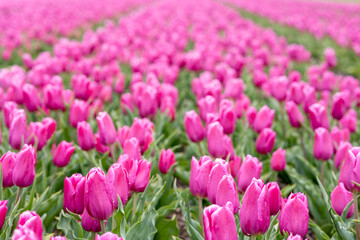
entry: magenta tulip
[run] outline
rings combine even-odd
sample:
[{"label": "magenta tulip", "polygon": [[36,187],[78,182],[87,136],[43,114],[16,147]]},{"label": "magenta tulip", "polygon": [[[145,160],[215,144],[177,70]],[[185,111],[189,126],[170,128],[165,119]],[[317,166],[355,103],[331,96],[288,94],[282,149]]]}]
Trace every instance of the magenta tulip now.
[{"label": "magenta tulip", "polygon": [[268,106],[264,105],[257,113],[255,119],[253,123],[253,130],[259,133],[264,129],[266,128],[270,128],[274,119],[275,114],[274,110],[270,109]]},{"label": "magenta tulip", "polygon": [[135,180],[133,185],[131,189],[136,192],[143,192],[147,186],[149,182],[150,178],[151,163],[144,159],[143,159],[138,162],[138,168]]},{"label": "magenta tulip", "polygon": [[83,121],[87,121],[87,120],[89,116],[90,107],[88,103],[82,100],[75,99],[73,103],[71,105],[69,115],[69,122],[72,127],[76,128],[78,123]]},{"label": "magenta tulip", "polygon": [[350,97],[349,92],[345,91],[341,92],[338,92],[333,95],[333,104],[331,110],[331,114],[333,118],[339,120],[343,117],[350,106]]},{"label": "magenta tulip", "polygon": [[40,217],[37,213],[33,211],[34,212],[28,211],[24,211],[26,212],[21,213],[17,224],[17,229],[26,228],[30,229],[34,232],[38,239],[42,239],[43,228],[42,225],[42,221]]},{"label": "magenta tulip", "polygon": [[139,142],[137,138],[133,137],[126,140],[125,139],[123,150],[123,154],[124,154],[128,155],[131,159],[136,160],[140,160],[141,158],[141,153],[139,145]]},{"label": "magenta tulip", "polygon": [[276,215],[279,211],[280,210],[282,205],[282,201],[281,192],[279,186],[277,182],[270,182],[266,184],[266,186],[268,189],[269,197],[270,215]]},{"label": "magenta tulip", "polygon": [[100,236],[98,235],[96,235],[95,240],[123,240],[123,238],[111,232],[108,232]]},{"label": "magenta tulip", "polygon": [[134,184],[138,170],[138,161],[131,158],[126,154],[122,154],[124,155],[120,155],[117,163],[121,164],[125,169],[127,172],[127,174],[129,182],[129,186],[131,189]]},{"label": "magenta tulip", "polygon": [[100,221],[95,219],[91,217],[85,208],[83,213],[81,217],[81,224],[84,230],[88,231],[89,232],[100,232],[101,230],[101,226]]},{"label": "magenta tulip", "polygon": [[26,239],[35,240],[42,240],[42,237],[37,236],[35,232],[31,229],[25,227],[23,228],[16,228],[12,237],[12,240],[22,240]]},{"label": "magenta tulip", "polygon": [[70,161],[72,155],[75,150],[75,148],[72,144],[71,142],[62,141],[56,148],[54,153],[53,156],[53,162],[55,166],[59,167],[63,167],[67,166]]},{"label": "magenta tulip", "polygon": [[45,106],[49,109],[54,110],[60,110],[64,111],[66,109],[65,108],[62,91],[64,90],[59,86],[55,85],[47,84],[43,89],[43,97]]},{"label": "magenta tulip", "polygon": [[192,156],[191,163],[191,170],[189,187],[192,194],[196,197],[203,197],[203,198],[207,197],[207,189],[210,172],[212,168],[213,164],[211,158],[207,156],[200,157],[200,161],[198,161],[193,157]]},{"label": "magenta tulip", "polygon": [[96,140],[92,130],[90,124],[84,121],[83,122],[79,122],[77,126],[77,135],[78,143],[82,150],[87,151],[88,151],[94,148],[96,144]]},{"label": "magenta tulip", "polygon": [[342,164],[345,160],[348,154],[348,152],[352,147],[352,145],[350,143],[346,142],[341,142],[340,145],[337,150],[334,159],[334,164],[337,169],[339,169]]},{"label": "magenta tulip", "polygon": [[243,163],[241,164],[239,172],[237,177],[238,189],[239,192],[244,192],[251,183],[253,178],[259,178],[261,174],[262,170],[262,163],[255,157],[250,156],[252,155],[247,155],[243,161]]},{"label": "magenta tulip", "polygon": [[0,199],[0,230],[1,230],[4,224],[8,208],[7,207],[8,200],[7,202],[7,200],[3,200],[1,201]]},{"label": "magenta tulip", "polygon": [[286,150],[280,148],[273,152],[270,164],[271,168],[275,171],[277,171],[279,172],[284,170],[286,165]]},{"label": "magenta tulip", "polygon": [[175,165],[175,156],[174,152],[170,149],[164,150],[166,149],[162,149],[161,152],[159,160],[159,171],[164,174],[166,174],[169,170],[174,163]]},{"label": "magenta tulip", "polygon": [[20,149],[22,144],[22,143],[26,142],[27,130],[27,124],[26,115],[23,109],[19,110],[14,110],[12,119],[9,130],[9,136],[8,141],[12,148],[16,149]]},{"label": "magenta tulip", "polygon": [[235,181],[231,175],[227,174],[221,178],[221,179],[217,187],[216,194],[216,204],[220,206],[225,206],[227,202],[231,202],[232,204],[234,214],[238,212],[240,207],[239,198],[236,187],[236,185]]},{"label": "magenta tulip", "polygon": [[328,160],[332,157],[333,153],[333,146],[331,136],[327,129],[320,127],[315,130],[314,151],[314,157],[319,160],[323,161],[327,161]]},{"label": "magenta tulip", "polygon": [[2,178],[2,183],[3,187],[10,187],[14,185],[14,183],[12,177],[13,172],[16,160],[16,154],[10,151],[9,151],[3,155],[0,160],[2,173],[3,179]]},{"label": "magenta tulip", "polygon": [[290,101],[288,102],[286,102],[285,106],[289,120],[290,123],[292,127],[297,128],[301,127],[304,121],[304,118],[300,110],[296,104],[294,102]]},{"label": "magenta tulip", "polygon": [[260,133],[256,141],[256,150],[261,154],[266,154],[271,152],[274,146],[276,137],[276,132],[269,128],[264,128]]},{"label": "magenta tulip", "polygon": [[227,99],[223,99],[220,104],[220,122],[223,127],[225,135],[226,134],[232,134],[235,129],[236,121],[237,119],[233,102],[232,101]]},{"label": "magenta tulip", "polygon": [[[353,198],[353,194],[345,189],[344,185],[343,183],[339,183],[339,185],[335,187],[331,194],[331,203],[333,208],[337,214],[341,216],[344,210],[347,205]],[[354,204],[352,204],[348,212],[346,217],[349,218],[354,214]]]},{"label": "magenta tulip", "polygon": [[214,164],[210,172],[209,179],[207,185],[207,192],[209,201],[214,204],[216,203],[216,198],[217,190],[219,183],[223,177],[225,175],[229,174],[229,170],[228,163],[224,161],[226,160],[220,159],[216,159]]},{"label": "magenta tulip", "polygon": [[198,142],[203,140],[205,136],[205,130],[202,123],[200,118],[196,112],[192,110],[185,113],[184,123],[185,129],[186,132],[189,138],[192,142]]},{"label": "magenta tulip", "polygon": [[207,131],[208,150],[211,156],[221,158],[226,158],[228,151],[227,146],[224,140],[225,135],[223,131],[223,128],[219,122],[214,122],[210,124],[209,125]]},{"label": "magenta tulip", "polygon": [[55,120],[49,117],[44,118],[41,122],[47,129],[47,140],[48,140],[52,137],[56,130],[57,124]]},{"label": "magenta tulip", "polygon": [[350,109],[340,121],[340,125],[344,130],[345,128],[349,129],[350,132],[353,133],[356,131],[357,125],[357,114],[355,110],[354,109]]},{"label": "magenta tulip", "polygon": [[326,109],[323,105],[319,103],[315,103],[309,107],[309,117],[311,125],[314,130],[320,127],[322,127],[328,130],[330,125]]},{"label": "magenta tulip", "polygon": [[270,86],[271,95],[276,99],[279,101],[284,101],[286,98],[286,94],[288,87],[288,85],[289,81],[287,77],[283,76],[279,77],[272,77],[269,82]]},{"label": "magenta tulip", "polygon": [[12,174],[12,179],[15,185],[19,187],[26,187],[30,186],[33,182],[35,178],[35,166],[36,162],[37,162],[35,149],[31,146],[25,144],[22,149],[16,156],[16,158],[14,166],[14,170]]},{"label": "magenta tulip", "polygon": [[234,159],[229,161],[230,170],[231,174],[233,177],[233,179],[234,177],[235,179],[238,174],[241,166],[241,157],[239,156],[234,156]]},{"label": "magenta tulip", "polygon": [[111,118],[108,113],[104,112],[100,112],[96,118],[98,126],[100,139],[101,143],[105,145],[110,145],[116,142],[116,136],[117,135],[115,127],[113,122]]},{"label": "magenta tulip", "polygon": [[41,106],[42,108],[42,103],[38,93],[38,90],[31,84],[24,84],[23,89],[23,93],[24,101],[25,105],[29,112],[33,112],[37,111]]},{"label": "magenta tulip", "polygon": [[117,163],[112,165],[111,166],[108,171],[107,174],[106,178],[110,188],[114,206],[114,210],[118,208],[118,195],[120,198],[123,206],[127,203],[130,192],[129,181],[127,172],[125,168],[121,165]]},{"label": "magenta tulip", "polygon": [[64,210],[68,210],[74,213],[81,214],[83,213],[84,209],[84,203],[85,205],[84,199],[85,183],[86,179],[81,174],[77,173],[73,174],[70,178],[66,177],[65,178],[64,183],[64,187],[63,206]]},{"label": "magenta tulip", "polygon": [[216,99],[212,96],[208,95],[208,96],[202,98],[197,101],[197,104],[199,109],[199,113],[202,120],[205,121],[207,117],[207,114],[212,113],[217,113],[218,111],[217,107],[218,108]]},{"label": "magenta tulip", "polygon": [[11,122],[12,122],[13,114],[12,115],[13,110],[14,110],[18,109],[18,106],[15,102],[11,101],[6,101],[3,105],[3,113],[5,124],[7,128],[10,128]]}]

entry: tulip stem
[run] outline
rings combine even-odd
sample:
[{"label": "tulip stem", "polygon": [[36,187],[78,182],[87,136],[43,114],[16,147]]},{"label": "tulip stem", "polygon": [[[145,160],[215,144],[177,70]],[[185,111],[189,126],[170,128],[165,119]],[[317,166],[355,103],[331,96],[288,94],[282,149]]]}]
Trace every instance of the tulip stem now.
[{"label": "tulip stem", "polygon": [[137,195],[135,192],[133,196],[134,196],[133,202],[132,215],[132,221],[134,221],[134,218],[136,210],[137,199]]},{"label": "tulip stem", "polygon": [[101,231],[103,235],[106,231],[105,224],[105,220],[101,220],[103,221],[100,221],[101,227]]},{"label": "tulip stem", "polygon": [[286,140],[286,134],[285,119],[285,110],[284,103],[282,102],[280,102],[280,106],[281,122],[283,135],[283,139]]},{"label": "tulip stem", "polygon": [[324,161],[322,161],[321,164],[321,182],[324,186],[325,176],[325,166],[326,162]]},{"label": "tulip stem", "polygon": [[20,198],[21,193],[22,189],[21,187],[18,187],[17,196],[16,194],[15,206],[17,204]]},{"label": "tulip stem", "polygon": [[115,144],[113,144],[110,149],[111,149],[111,155],[114,163],[116,163],[115,150]]},{"label": "tulip stem", "polygon": [[91,239],[94,240],[96,239],[96,233],[95,232],[91,232]]},{"label": "tulip stem", "polygon": [[201,146],[201,142],[196,143],[198,144],[199,149],[201,156],[204,156],[204,153]]},{"label": "tulip stem", "polygon": [[[358,206],[358,192],[356,188],[355,188],[353,192],[353,196],[355,209],[355,214],[354,216],[356,220],[359,219]],[[360,230],[359,223],[357,222],[355,222],[356,235],[356,239],[360,239]]]},{"label": "tulip stem", "polygon": [[299,137],[300,138],[301,146],[304,156],[305,159],[309,159],[308,158],[305,145],[303,136],[302,131],[299,127],[298,129]]},{"label": "tulip stem", "polygon": [[201,232],[203,236],[203,228],[204,230],[203,221],[203,212],[202,199],[200,196],[198,199],[198,205],[199,217],[199,221],[201,229]]},{"label": "tulip stem", "polygon": [[251,235],[250,240],[256,240],[256,235]]},{"label": "tulip stem", "polygon": [[53,177],[50,184],[50,189],[53,184],[56,178],[57,173],[58,169],[57,166],[54,172]]}]

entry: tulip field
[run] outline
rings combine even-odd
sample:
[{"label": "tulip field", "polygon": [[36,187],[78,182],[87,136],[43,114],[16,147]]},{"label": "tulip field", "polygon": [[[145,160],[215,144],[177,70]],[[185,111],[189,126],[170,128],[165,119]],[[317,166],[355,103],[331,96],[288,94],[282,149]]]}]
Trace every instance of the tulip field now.
[{"label": "tulip field", "polygon": [[357,119],[360,107],[360,2],[288,0],[184,0],[180,1],[170,0],[13,0],[0,3],[0,240],[175,240],[179,239],[192,240],[360,240],[359,196],[360,190],[360,132]]}]

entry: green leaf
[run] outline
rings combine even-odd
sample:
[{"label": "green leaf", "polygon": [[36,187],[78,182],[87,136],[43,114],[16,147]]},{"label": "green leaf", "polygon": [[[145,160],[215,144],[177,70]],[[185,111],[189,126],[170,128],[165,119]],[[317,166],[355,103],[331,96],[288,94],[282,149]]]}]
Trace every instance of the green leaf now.
[{"label": "green leaf", "polygon": [[275,225],[279,214],[280,214],[280,210],[273,218],[268,229],[268,230],[265,235],[265,240],[269,240],[270,238],[270,234],[273,232],[274,228]]},{"label": "green leaf", "polygon": [[281,195],[284,199],[286,197],[295,189],[296,185],[297,184],[293,184],[291,185],[287,185],[283,188],[281,190]]},{"label": "green leaf", "polygon": [[165,217],[159,217],[156,222],[156,227],[158,230],[157,234],[155,235],[155,239],[158,240],[166,240],[170,239],[175,236],[176,237],[180,236],[179,235],[179,228],[178,230],[176,215],[172,215],[174,216],[170,219],[166,219]]},{"label": "green leaf", "polygon": [[84,234],[84,231],[82,227],[80,222],[79,222],[70,215],[66,214],[63,210],[61,210],[60,217],[57,226],[58,229],[61,230],[68,239],[83,240],[89,239],[89,233]]},{"label": "green leaf", "polygon": [[343,211],[341,215],[341,217],[343,220],[344,221],[346,220],[348,212],[349,212],[350,208],[352,205],[354,201],[355,200],[351,200],[346,206]]},{"label": "green leaf", "polygon": [[318,239],[329,240],[330,240],[330,238],[317,224],[310,219],[309,221],[309,225],[312,231],[314,232]]}]

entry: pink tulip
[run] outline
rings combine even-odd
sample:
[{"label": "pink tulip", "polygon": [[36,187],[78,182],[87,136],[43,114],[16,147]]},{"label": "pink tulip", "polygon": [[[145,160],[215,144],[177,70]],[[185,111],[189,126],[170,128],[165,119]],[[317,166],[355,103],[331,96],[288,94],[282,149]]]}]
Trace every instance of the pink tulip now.
[{"label": "pink tulip", "polygon": [[262,130],[258,137],[256,141],[256,150],[261,154],[266,154],[271,152],[274,146],[276,137],[276,132],[269,128],[266,128]]},{"label": "pink tulip", "polygon": [[170,121],[174,121],[176,113],[176,108],[175,104],[172,99],[172,98],[168,96],[163,98],[162,97],[160,104],[160,109],[163,114],[165,113],[168,118],[172,120]]},{"label": "pink tulip", "polygon": [[130,127],[128,126],[124,126],[122,127],[123,128],[119,127],[117,133],[118,140],[121,146],[124,147],[125,140],[127,140],[129,136],[130,131]]},{"label": "pink tulip", "polygon": [[354,181],[354,173],[355,165],[357,161],[360,157],[359,152],[360,154],[360,147],[352,147],[348,152],[347,156],[346,156],[343,164],[341,167],[339,178],[339,183],[342,182],[348,191],[353,191],[354,187],[354,183],[351,181]]},{"label": "pink tulip", "polygon": [[3,187],[10,187],[14,185],[14,183],[12,177],[13,172],[16,160],[16,154],[10,151],[9,151],[3,155],[0,160],[2,173],[2,178],[3,176],[2,183]]},{"label": "pink tulip", "polygon": [[200,157],[200,161],[198,161],[193,157],[192,156],[191,163],[191,170],[189,187],[192,194],[196,197],[203,197],[203,198],[207,197],[207,189],[210,172],[212,168],[213,164],[211,158],[207,156]]},{"label": "pink tulip", "polygon": [[78,123],[83,121],[87,121],[87,120],[89,116],[89,112],[90,108],[87,102],[84,102],[86,101],[76,99],[71,105],[70,109],[69,118],[69,122],[72,127],[76,128]]},{"label": "pink tulip", "polygon": [[242,163],[237,177],[238,189],[239,192],[245,192],[245,191],[249,185],[250,185],[253,178],[259,178],[261,174],[262,170],[262,163],[255,157],[250,156],[252,155],[247,155]]},{"label": "pink tulip", "polygon": [[43,88],[43,97],[45,106],[49,109],[54,110],[60,110],[64,111],[65,109],[65,107],[62,92],[63,91],[62,88],[56,85],[52,85],[48,84]]},{"label": "pink tulip", "polygon": [[129,134],[129,138],[134,137],[135,137],[139,140],[139,144],[141,149],[141,152],[144,153],[148,148],[150,144],[153,140],[153,136],[154,126],[152,122],[149,119],[145,118],[144,119],[134,118],[132,126],[131,126]]},{"label": "pink tulip", "polygon": [[100,139],[101,143],[105,145],[110,145],[116,142],[116,130],[113,122],[111,118],[107,112],[100,112],[96,118],[98,126]]},{"label": "pink tulip", "polygon": [[277,182],[270,182],[266,184],[267,189],[268,187],[269,199],[270,215],[276,215],[279,211],[280,210],[282,205],[282,201],[281,192]]},{"label": "pink tulip", "polygon": [[35,146],[35,142],[37,145],[37,150],[40,150],[46,145],[47,141],[47,137],[48,135],[47,130],[48,130],[46,126],[40,122],[31,122],[29,125],[28,131],[27,134],[27,143],[31,145]]},{"label": "pink tulip", "polygon": [[16,156],[16,158],[12,175],[12,179],[15,185],[19,187],[26,187],[30,186],[33,182],[35,178],[35,166],[36,162],[37,162],[35,149],[31,146],[24,144],[23,148],[21,150]]},{"label": "pink tulip", "polygon": [[167,173],[173,164],[175,164],[175,157],[174,152],[170,149],[164,150],[166,149],[162,149],[159,160],[159,171],[164,174],[168,174]]},{"label": "pink tulip", "polygon": [[108,171],[107,174],[106,178],[108,182],[110,188],[113,201],[114,209],[118,209],[118,196],[120,197],[123,207],[127,203],[130,192],[130,189],[128,175],[126,169],[121,165],[117,163],[112,165],[111,166]]},{"label": "pink tulip", "polygon": [[102,235],[103,236],[96,235],[95,240],[123,240],[123,238],[111,232],[108,232]]},{"label": "pink tulip", "polygon": [[236,99],[240,98],[243,93],[245,87],[242,79],[238,79],[232,78],[234,79],[229,79],[226,83],[224,92],[224,96],[230,98]]},{"label": "pink tulip", "polygon": [[33,230],[25,227],[23,228],[16,228],[12,237],[12,240],[20,240],[27,239],[36,240],[40,240],[43,238],[38,236],[37,236]]},{"label": "pink tulip", "polygon": [[310,111],[309,107],[316,103],[317,100],[316,93],[315,89],[311,86],[309,85],[305,85],[303,89],[304,98],[303,101],[303,108],[305,112],[305,113],[309,113]]},{"label": "pink tulip", "polygon": [[218,112],[217,108],[218,108],[216,99],[213,97],[208,95],[208,96],[202,98],[197,101],[197,104],[199,109],[199,113],[202,120],[205,121],[208,113],[216,113]]},{"label": "pink tulip", "polygon": [[231,174],[233,177],[233,179],[234,177],[235,179],[238,174],[241,166],[241,157],[239,156],[234,156],[234,159],[229,161],[230,170]]},{"label": "pink tulip", "polygon": [[347,110],[350,106],[350,96],[348,91],[344,91],[342,92],[338,92],[333,95],[333,103],[331,111],[331,114],[334,119],[340,120],[345,114]]},{"label": "pink tulip", "polygon": [[156,113],[158,108],[158,104],[159,104],[157,100],[157,89],[149,85],[147,85],[143,91],[139,101],[140,105],[139,106],[139,115],[142,117],[154,117]]},{"label": "pink tulip", "polygon": [[309,212],[307,198],[305,194],[299,193],[293,194],[292,192],[289,197],[283,206],[279,216],[279,226],[280,232],[284,232],[283,231],[294,234],[297,234],[304,238],[307,233],[309,222]]},{"label": "pink tulip", "polygon": [[293,235],[291,233],[287,239],[288,240],[303,240],[303,238],[299,235]]},{"label": "pink tulip", "polygon": [[109,146],[105,145],[102,144],[100,140],[100,137],[98,133],[97,133],[93,136],[95,136],[96,142],[95,148],[97,152],[101,153],[103,154],[108,153],[108,156],[111,156],[111,148]]},{"label": "pink tulip", "polygon": [[216,204],[220,206],[225,206],[227,202],[231,202],[233,207],[233,210],[234,214],[238,212],[240,207],[239,198],[238,194],[237,193],[236,185],[235,181],[231,175],[227,174],[225,175],[223,175],[223,176],[218,184],[216,192]]},{"label": "pink tulip", "polygon": [[70,161],[72,155],[75,150],[75,148],[72,144],[71,142],[62,141],[56,148],[54,153],[53,156],[53,162],[55,166],[59,167],[63,167],[67,166]]},{"label": "pink tulip", "polygon": [[86,179],[80,174],[76,173],[77,174],[73,174],[70,178],[66,177],[65,176],[64,185],[64,193],[63,206],[64,210],[68,210],[74,213],[81,214],[83,213],[84,209],[84,197],[85,183]]},{"label": "pink tulip", "polygon": [[184,124],[186,132],[188,136],[192,142],[198,142],[203,140],[205,136],[205,131],[200,118],[195,111],[192,110],[185,113]]},{"label": "pink tulip", "polygon": [[67,240],[66,237],[60,236],[51,236],[50,240]]},{"label": "pink tulip", "polygon": [[314,157],[319,160],[325,161],[330,160],[333,154],[333,146],[331,136],[327,129],[320,127],[315,130],[315,135],[314,146],[313,151],[314,149]]},{"label": "pink tulip", "polygon": [[13,117],[13,113],[12,115],[13,110],[14,110],[18,109],[18,105],[14,102],[10,101],[6,101],[3,105],[3,113],[5,124],[7,128],[11,128],[10,127]]},{"label": "pink tulip", "polygon": [[91,217],[86,209],[87,208],[85,208],[83,213],[81,217],[81,224],[84,230],[88,231],[89,232],[100,232],[101,230],[101,226],[100,221],[95,219]]},{"label": "pink tulip", "polygon": [[123,153],[129,156],[131,159],[136,160],[140,160],[141,158],[141,153],[139,145],[139,142],[137,138],[133,137],[126,140],[125,140],[123,149]]},{"label": "pink tulip", "polygon": [[[287,100],[295,103],[296,104],[301,104],[304,99],[304,95],[303,90],[304,86],[305,86],[303,82],[294,82],[290,84],[287,93]],[[290,75],[289,78],[290,80]]]},{"label": "pink tulip", "polygon": [[348,152],[352,147],[352,145],[350,143],[346,142],[341,142],[335,155],[334,162],[335,167],[338,169],[340,169],[339,168],[345,160],[348,154]]},{"label": "pink tulip", "polygon": [[42,225],[42,221],[40,217],[37,213],[33,211],[34,212],[28,211],[24,211],[26,212],[21,213],[17,224],[17,229],[26,228],[27,228],[33,231],[37,237],[38,239],[42,239],[43,228]]},{"label": "pink tulip", "polygon": [[95,91],[95,83],[90,81],[90,79],[83,75],[73,75],[73,76],[71,79],[71,87],[74,91],[75,97],[86,101],[90,98],[91,98]]},{"label": "pink tulip", "polygon": [[87,151],[88,151],[94,148],[96,143],[96,140],[92,130],[90,124],[84,121],[83,122],[79,122],[77,126],[77,135],[78,143],[82,150]]},{"label": "pink tulip", "polygon": [[7,202],[7,200],[3,200],[1,201],[0,199],[0,230],[1,230],[4,224],[8,208],[7,207],[8,200]]},{"label": "pink tulip", "polygon": [[223,127],[225,135],[226,134],[232,134],[235,129],[236,121],[237,119],[234,106],[232,101],[227,99],[223,99],[220,104],[220,122]]},{"label": "pink tulip", "polygon": [[268,106],[264,105],[257,113],[255,119],[253,123],[253,130],[259,133],[265,128],[270,128],[274,119],[275,114],[274,110],[270,109]]},{"label": "pink tulip", "polygon": [[49,117],[44,118],[41,122],[47,129],[47,140],[48,140],[52,137],[56,130],[57,124],[55,120]]},{"label": "pink tulip", "polygon": [[254,123],[255,119],[257,115],[257,109],[255,107],[251,106],[247,109],[246,113],[246,117],[248,124],[248,125],[252,127]]},{"label": "pink tulip", "polygon": [[37,111],[41,106],[42,108],[42,103],[38,93],[38,91],[33,85],[29,84],[25,84],[23,87],[23,93],[24,101],[26,108],[30,111],[28,112],[33,112]]},{"label": "pink tulip", "polygon": [[[334,189],[331,194],[331,203],[333,208],[337,214],[341,216],[341,215],[343,212],[348,203],[352,200],[353,196],[353,194],[345,189],[344,185],[343,183],[339,183]],[[348,218],[352,217],[352,216],[354,212],[354,204],[352,204],[348,212],[346,217]]]},{"label": "pink tulip", "polygon": [[12,148],[16,149],[20,149],[21,145],[26,141],[27,131],[27,124],[26,115],[24,111],[25,110],[15,110],[13,113],[12,121],[10,125],[9,132],[9,137],[8,141]]},{"label": "pink tulip", "polygon": [[356,131],[357,125],[357,114],[355,110],[351,109],[350,109],[340,121],[340,125],[344,130],[345,128],[349,129],[350,132],[353,133]]},{"label": "pink tulip", "polygon": [[250,99],[244,94],[237,99],[235,105],[235,109],[237,117],[237,118],[241,118],[242,117],[244,112],[246,112],[250,105]]},{"label": "pink tulip", "polygon": [[298,107],[294,102],[290,101],[291,102],[286,102],[285,106],[289,120],[290,123],[292,127],[297,128],[301,127],[304,121],[304,118],[301,112]]},{"label": "pink tulip", "polygon": [[331,137],[335,147],[335,149],[338,149],[342,142],[349,142],[350,140],[350,133],[348,129],[346,128],[341,130],[337,127],[335,126],[331,131]]},{"label": "pink tulip", "polygon": [[262,180],[258,180],[254,178],[244,194],[242,204],[239,215],[240,219],[240,223],[241,229],[244,234],[248,236],[253,235],[264,234],[268,230],[270,223],[270,218],[269,197],[268,188],[264,184]]},{"label": "pink tulip", "polygon": [[205,237],[206,240],[238,240],[236,225],[234,216],[232,211],[233,207],[231,203],[227,203],[225,206],[221,207],[217,205],[212,205],[204,209],[203,213],[203,217]]},{"label": "pink tulip", "polygon": [[210,172],[209,179],[207,185],[207,192],[209,201],[214,204],[216,203],[216,195],[218,186],[223,176],[229,174],[229,170],[228,163],[221,159],[216,159],[214,164]]},{"label": "pink tulip", "polygon": [[279,171],[279,172],[284,170],[286,165],[286,150],[280,148],[273,152],[273,154],[271,160],[271,164],[270,162],[271,168],[275,171]]},{"label": "pink tulip", "polygon": [[322,127],[326,129],[329,129],[330,124],[326,110],[326,108],[322,105],[318,103],[315,103],[309,107],[309,117],[311,125],[314,130],[320,127]]},{"label": "pink tulip", "polygon": [[331,67],[335,67],[337,65],[337,61],[336,54],[334,50],[335,49],[330,48],[326,48],[324,51],[324,55],[327,66]]},{"label": "pink tulip", "polygon": [[276,99],[279,101],[284,101],[286,98],[286,94],[288,87],[288,78],[284,76],[280,76],[282,77],[274,77],[270,79],[269,84],[270,82],[270,87],[271,95]]},{"label": "pink tulip", "polygon": [[208,127],[207,133],[208,149],[208,150],[212,157],[226,158],[226,157],[228,153],[228,148],[227,144],[224,140],[225,134],[224,136],[223,128],[218,121],[213,123],[211,123]]},{"label": "pink tulip", "polygon": [[133,112],[134,108],[133,103],[133,98],[131,94],[129,93],[125,93],[121,95],[120,107],[121,107],[123,114],[125,114],[126,115],[128,111],[131,112]]},{"label": "pink tulip", "polygon": [[138,168],[135,180],[133,185],[131,189],[136,192],[143,192],[146,188],[149,182],[150,178],[151,162],[146,161],[148,160],[143,159],[138,162]]}]

